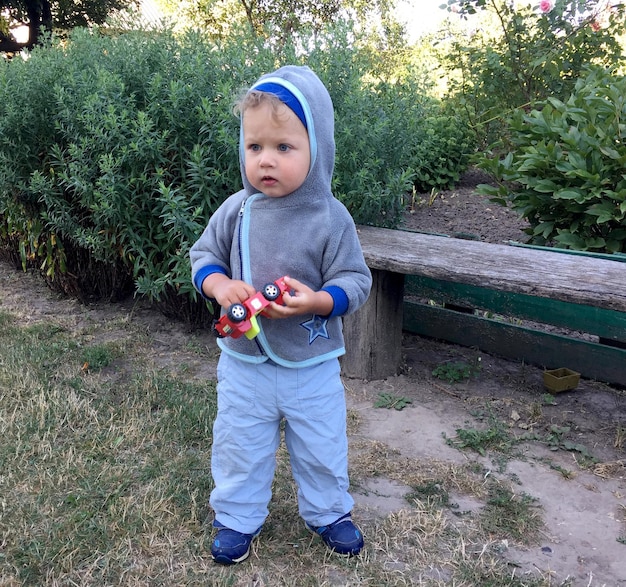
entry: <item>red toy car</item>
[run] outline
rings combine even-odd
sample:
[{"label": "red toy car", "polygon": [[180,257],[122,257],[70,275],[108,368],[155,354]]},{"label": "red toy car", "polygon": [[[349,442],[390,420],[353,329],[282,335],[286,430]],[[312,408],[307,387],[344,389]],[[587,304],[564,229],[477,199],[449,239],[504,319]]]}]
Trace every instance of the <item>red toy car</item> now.
[{"label": "red toy car", "polygon": [[282,277],[274,282],[267,284],[258,292],[241,303],[232,304],[224,315],[216,322],[215,327],[218,337],[227,337],[238,338],[243,335],[252,340],[261,331],[256,318],[273,302],[281,303],[283,295],[289,288]]}]

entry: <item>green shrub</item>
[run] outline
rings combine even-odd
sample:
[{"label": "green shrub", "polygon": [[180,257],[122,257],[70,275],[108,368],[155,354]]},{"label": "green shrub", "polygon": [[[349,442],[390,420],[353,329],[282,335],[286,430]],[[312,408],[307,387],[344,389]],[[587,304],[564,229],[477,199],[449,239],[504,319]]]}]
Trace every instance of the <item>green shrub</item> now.
[{"label": "green shrub", "polygon": [[538,9],[539,2],[513,2],[509,0],[447,0],[447,6],[473,25],[452,30],[442,30],[433,45],[438,48],[441,62],[447,71],[449,95],[467,115],[480,137],[481,144],[490,145],[504,133],[503,119],[516,108],[535,107],[537,101],[550,96],[565,100],[588,65],[610,67],[623,56],[623,34],[626,23],[626,9],[620,2],[608,4],[601,0],[554,0],[552,9],[544,12]]},{"label": "green shrub", "polygon": [[[241,32],[215,44],[192,32],[176,37],[170,31],[130,32],[113,36],[76,29],[68,40],[35,49],[28,58],[0,64],[0,247],[17,263],[40,267],[56,287],[82,299],[123,297],[133,289],[151,299],[167,314],[195,322],[197,311],[206,314],[206,306],[191,285],[188,252],[216,208],[242,185],[238,157],[238,122],[231,110],[234,97],[260,76],[285,62],[309,64],[326,83],[336,106],[337,161],[334,190],[359,223],[396,226],[402,212],[404,196],[416,183],[424,188],[447,185],[458,177],[470,148],[453,120],[445,116],[439,103],[425,97],[422,89],[407,76],[400,82],[371,76],[373,54],[349,42],[350,28],[342,24],[304,44],[311,48],[307,54],[288,46],[277,57],[268,43]],[[460,156],[449,157],[457,144]]]},{"label": "green shrub", "polygon": [[47,53],[44,59],[36,59],[25,62],[18,58],[11,60],[0,59],[0,241],[4,258],[9,258],[17,267],[31,265],[39,256],[49,260],[59,246],[53,235],[46,233],[44,224],[38,214],[37,197],[32,195],[28,188],[31,172],[40,168],[55,140],[53,103],[52,90],[58,78],[64,78],[65,61],[60,53]]},{"label": "green shrub", "polygon": [[398,134],[393,114],[386,107],[379,94],[386,93],[387,88],[370,88],[342,93],[333,98],[337,112],[337,162],[334,189],[337,196],[346,205],[357,223],[392,227],[397,226],[403,207],[403,195],[410,190],[415,174],[407,153],[403,153],[402,141],[409,136],[403,132]]},{"label": "green shrub", "polygon": [[424,75],[417,71],[396,72],[389,69],[387,76],[377,71],[385,68],[378,55],[367,49],[355,50],[348,40],[345,28],[339,26],[330,31],[330,36],[321,38],[304,62],[317,71],[331,94],[336,113],[336,133],[337,155],[334,190],[337,196],[348,208],[357,223],[395,228],[399,224],[404,208],[404,196],[414,188],[419,192],[450,187],[458,181],[474,151],[473,137],[467,125],[456,115],[445,111],[442,103],[429,96],[422,80]]},{"label": "green shrub", "polygon": [[626,78],[597,68],[578,81],[573,92],[566,102],[551,97],[530,113],[516,112],[508,123],[514,150],[500,158],[483,157],[479,166],[491,173],[500,183],[497,187],[481,186],[480,191],[505,204],[509,204],[530,222],[530,243],[542,245],[550,242],[561,247],[585,251],[626,252],[626,178],[624,172],[626,158]]},{"label": "green shrub", "polygon": [[432,188],[443,189],[450,189],[459,182],[462,174],[467,168],[476,147],[476,136],[467,125],[465,120],[455,113],[450,112],[447,106],[438,104],[431,108],[422,125],[422,133],[415,133],[415,143],[412,153],[416,174],[415,187],[418,192],[429,192]]},{"label": "green shrub", "polygon": [[[138,291],[156,301],[173,300],[181,293],[196,298],[189,279],[188,248],[203,229],[210,214],[241,181],[237,159],[237,123],[230,112],[231,97],[244,82],[235,75],[222,73],[222,56],[211,50],[194,34],[177,41],[168,33],[130,33],[117,37],[106,37],[77,30],[65,46],[57,45],[34,51],[29,61],[13,63],[4,70],[3,89],[22,81],[19,99],[40,99],[29,111],[31,117],[38,116],[37,124],[5,119],[5,136],[11,137],[27,123],[32,131],[22,147],[2,149],[1,179],[3,235],[11,244],[10,236],[18,235],[23,262],[34,260],[62,290],[81,298],[106,297],[114,299],[130,292],[134,280]],[[38,97],[30,93],[27,81],[41,70],[50,72]],[[19,110],[18,101],[8,99],[11,108]]]}]

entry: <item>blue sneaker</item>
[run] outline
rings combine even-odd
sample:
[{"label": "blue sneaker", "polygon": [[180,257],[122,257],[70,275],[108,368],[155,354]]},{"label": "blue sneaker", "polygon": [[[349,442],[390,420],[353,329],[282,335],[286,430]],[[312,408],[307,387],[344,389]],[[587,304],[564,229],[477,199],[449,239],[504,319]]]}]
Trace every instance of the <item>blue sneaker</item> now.
[{"label": "blue sneaker", "polygon": [[249,557],[252,542],[260,533],[262,526],[257,529],[254,533],[250,534],[241,533],[226,527],[216,520],[212,525],[219,530],[214,538],[211,548],[211,554],[214,561],[220,564],[227,565],[235,564],[243,561]]},{"label": "blue sneaker", "polygon": [[355,556],[360,552],[364,545],[363,536],[361,532],[351,520],[351,514],[347,513],[329,525],[316,527],[304,522],[308,530],[319,535],[329,549],[341,555],[348,556]]}]

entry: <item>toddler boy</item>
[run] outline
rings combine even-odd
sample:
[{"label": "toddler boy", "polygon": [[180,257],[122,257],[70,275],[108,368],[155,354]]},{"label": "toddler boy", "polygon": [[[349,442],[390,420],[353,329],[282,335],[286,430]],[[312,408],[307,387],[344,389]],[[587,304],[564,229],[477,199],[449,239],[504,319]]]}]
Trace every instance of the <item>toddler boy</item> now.
[{"label": "toddler boy", "polygon": [[236,105],[241,118],[240,141],[240,163],[244,188],[227,199],[212,216],[205,231],[191,249],[192,277],[196,289],[225,309],[244,300],[283,275],[291,291],[284,294],[282,304],[272,302],[259,319],[260,332],[255,338],[218,338],[222,352],[218,364],[218,413],[214,424],[211,468],[215,486],[210,499],[217,531],[210,551],[215,561],[226,565],[244,561],[267,516],[282,420],[285,424],[285,440],[298,490],[299,512],[309,530],[320,535],[328,548],[348,557],[360,553],[364,538],[349,516],[354,503],[348,491],[346,407],[338,357],[345,353],[341,317],[357,310],[368,298],[371,281],[351,215],[330,191],[335,157],[333,104],[324,85],[308,67],[286,66],[259,79]]}]

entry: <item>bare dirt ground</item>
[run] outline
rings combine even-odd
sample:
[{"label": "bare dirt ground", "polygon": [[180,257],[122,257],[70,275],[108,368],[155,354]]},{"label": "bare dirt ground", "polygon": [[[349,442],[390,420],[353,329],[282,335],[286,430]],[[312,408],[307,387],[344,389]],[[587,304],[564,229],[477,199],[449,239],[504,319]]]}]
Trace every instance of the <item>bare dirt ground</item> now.
[{"label": "bare dirt ground", "polygon": [[402,227],[409,230],[414,230],[501,244],[511,241],[525,242],[528,237],[522,230],[529,225],[512,210],[489,201],[488,197],[479,195],[475,192],[475,186],[480,183],[489,183],[489,177],[479,170],[470,170],[465,174],[457,188],[453,190],[422,194],[418,195],[415,202],[409,203]]},{"label": "bare dirt ground", "polygon": [[[477,406],[488,406],[514,431],[532,430],[545,439],[550,437],[551,431],[568,429],[569,441],[586,448],[597,462],[582,465],[578,451],[557,450],[551,441],[528,443],[519,455],[506,463],[504,475],[519,481],[519,490],[537,498],[541,505],[546,528],[543,541],[534,548],[505,548],[504,555],[523,571],[552,575],[555,585],[626,586],[626,546],[623,541],[626,531],[626,452],[621,437],[626,421],[626,395],[623,391],[592,381],[582,380],[577,389],[556,395],[554,405],[541,405],[544,390],[541,369],[482,354],[474,350],[407,335],[404,341],[407,373],[381,382],[353,384],[351,397],[358,398],[356,405],[364,409],[381,390],[413,398],[412,406],[403,410],[366,410],[368,423],[365,433],[396,448],[403,454],[428,458],[436,455],[454,461],[468,457],[442,441],[442,434],[451,439],[459,428],[473,428],[477,422],[470,422]],[[493,203],[475,192],[475,184],[488,181],[480,172],[469,171],[456,190],[421,195],[408,208],[402,228],[502,244],[511,241],[526,242],[528,237],[522,230],[529,225],[511,210]],[[482,366],[479,375],[461,384],[444,384],[432,377],[432,369],[446,361],[463,361],[474,365],[480,355]],[[389,486],[387,495],[399,497],[407,489]],[[487,457],[484,462],[487,470],[499,466]]]},{"label": "bare dirt ground", "polygon": [[[550,585],[618,587],[626,583],[626,393],[598,382],[582,380],[576,390],[556,395],[553,402],[545,403],[540,369],[486,355],[478,351],[407,335],[403,345],[405,363],[402,374],[380,381],[345,380],[350,411],[358,416],[359,425],[350,435],[354,446],[362,439],[376,440],[390,448],[390,458],[434,459],[460,465],[475,460],[488,475],[513,481],[518,491],[536,498],[545,524],[540,542],[526,547],[503,539],[497,544],[503,557],[510,562],[513,573],[550,578]],[[133,301],[85,306],[49,291],[37,275],[23,274],[0,262],[0,309],[18,313],[25,322],[49,318],[61,319],[68,325],[103,322],[123,314],[140,324],[152,338],[155,354],[164,366],[182,361],[196,365],[196,375],[214,378],[217,352],[211,333],[196,334],[206,350],[206,356],[184,355],[189,332],[145,305]],[[517,216],[474,194],[475,176],[469,176],[457,190],[439,193],[432,201],[426,193],[407,215],[406,228],[446,234],[468,233],[488,242],[525,239]],[[410,507],[405,497],[412,489],[398,481],[377,475],[361,480],[355,488],[356,517],[381,516]],[[495,417],[513,434],[531,433],[534,440],[520,443],[505,456],[487,451],[485,455],[452,446],[447,440],[456,438],[459,429],[486,428]],[[447,361],[461,361],[481,367],[471,379],[451,384],[433,376],[432,369]],[[412,400],[403,410],[377,408],[373,406],[382,392]],[[476,511],[484,505],[461,494],[451,496],[462,511]]]}]

